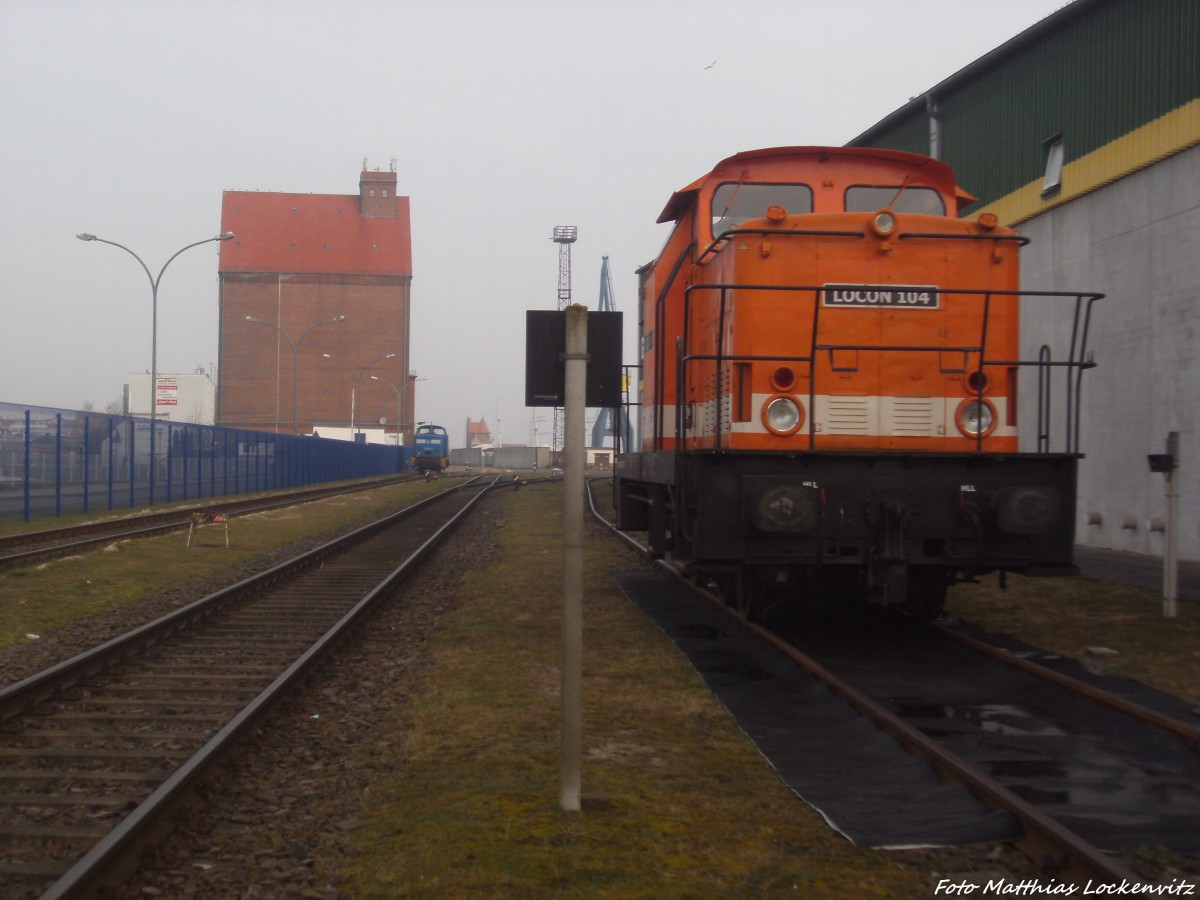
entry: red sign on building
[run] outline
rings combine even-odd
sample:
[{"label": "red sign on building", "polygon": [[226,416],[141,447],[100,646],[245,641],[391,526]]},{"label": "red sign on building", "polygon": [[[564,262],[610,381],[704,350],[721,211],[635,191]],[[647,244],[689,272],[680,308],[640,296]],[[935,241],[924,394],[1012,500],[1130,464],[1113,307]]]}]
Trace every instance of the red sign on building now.
[{"label": "red sign on building", "polygon": [[156,406],[173,406],[178,405],[178,383],[176,378],[158,378],[155,393],[155,400]]}]

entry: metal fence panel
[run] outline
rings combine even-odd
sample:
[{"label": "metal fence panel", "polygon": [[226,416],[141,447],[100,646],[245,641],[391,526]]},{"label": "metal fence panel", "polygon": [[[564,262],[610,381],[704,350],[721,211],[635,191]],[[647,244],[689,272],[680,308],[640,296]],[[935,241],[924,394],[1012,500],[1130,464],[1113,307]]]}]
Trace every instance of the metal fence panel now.
[{"label": "metal fence panel", "polygon": [[157,419],[153,421],[144,418],[5,403],[0,403],[0,521],[105,512],[241,494],[280,490],[335,481],[384,476],[405,470],[411,457],[411,448],[251,431]]}]

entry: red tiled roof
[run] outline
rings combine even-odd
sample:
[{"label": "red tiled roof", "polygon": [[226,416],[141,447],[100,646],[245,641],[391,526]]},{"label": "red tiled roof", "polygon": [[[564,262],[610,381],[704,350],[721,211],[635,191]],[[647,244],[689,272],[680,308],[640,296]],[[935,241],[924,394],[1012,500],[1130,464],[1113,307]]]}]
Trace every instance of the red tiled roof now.
[{"label": "red tiled roof", "polygon": [[485,419],[481,418],[477,423],[467,419],[467,434],[490,434],[490,430],[487,425]]},{"label": "red tiled roof", "polygon": [[266,272],[387,275],[412,275],[409,197],[396,196],[396,217],[361,217],[359,195],[336,195],[227,191],[223,193],[221,231],[233,231],[238,237],[220,244],[220,272]]}]

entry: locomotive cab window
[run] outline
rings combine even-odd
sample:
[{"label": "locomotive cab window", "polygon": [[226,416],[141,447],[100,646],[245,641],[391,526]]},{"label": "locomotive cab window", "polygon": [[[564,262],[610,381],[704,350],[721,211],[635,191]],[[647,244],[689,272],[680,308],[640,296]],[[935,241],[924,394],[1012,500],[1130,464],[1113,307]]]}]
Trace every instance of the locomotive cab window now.
[{"label": "locomotive cab window", "polygon": [[711,210],[714,239],[729,230],[736,228],[747,219],[763,217],[771,205],[783,206],[789,214],[812,213],[813,201],[811,187],[803,184],[752,184],[735,182],[720,185],[714,193]]},{"label": "locomotive cab window", "polygon": [[845,211],[850,212],[870,212],[887,208],[899,213],[910,213],[945,216],[945,205],[939,192],[932,188],[926,187],[894,185],[895,186],[854,186],[847,189],[845,200]]}]

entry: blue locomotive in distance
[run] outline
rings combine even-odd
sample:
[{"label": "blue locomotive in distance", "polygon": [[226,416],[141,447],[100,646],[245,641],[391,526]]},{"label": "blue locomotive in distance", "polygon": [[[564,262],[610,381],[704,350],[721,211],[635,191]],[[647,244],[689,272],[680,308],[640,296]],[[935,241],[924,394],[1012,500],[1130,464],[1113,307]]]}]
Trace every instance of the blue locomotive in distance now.
[{"label": "blue locomotive in distance", "polygon": [[411,461],[412,467],[421,472],[440,472],[447,467],[449,454],[449,440],[446,428],[431,424],[420,424],[414,433],[414,454]]}]

